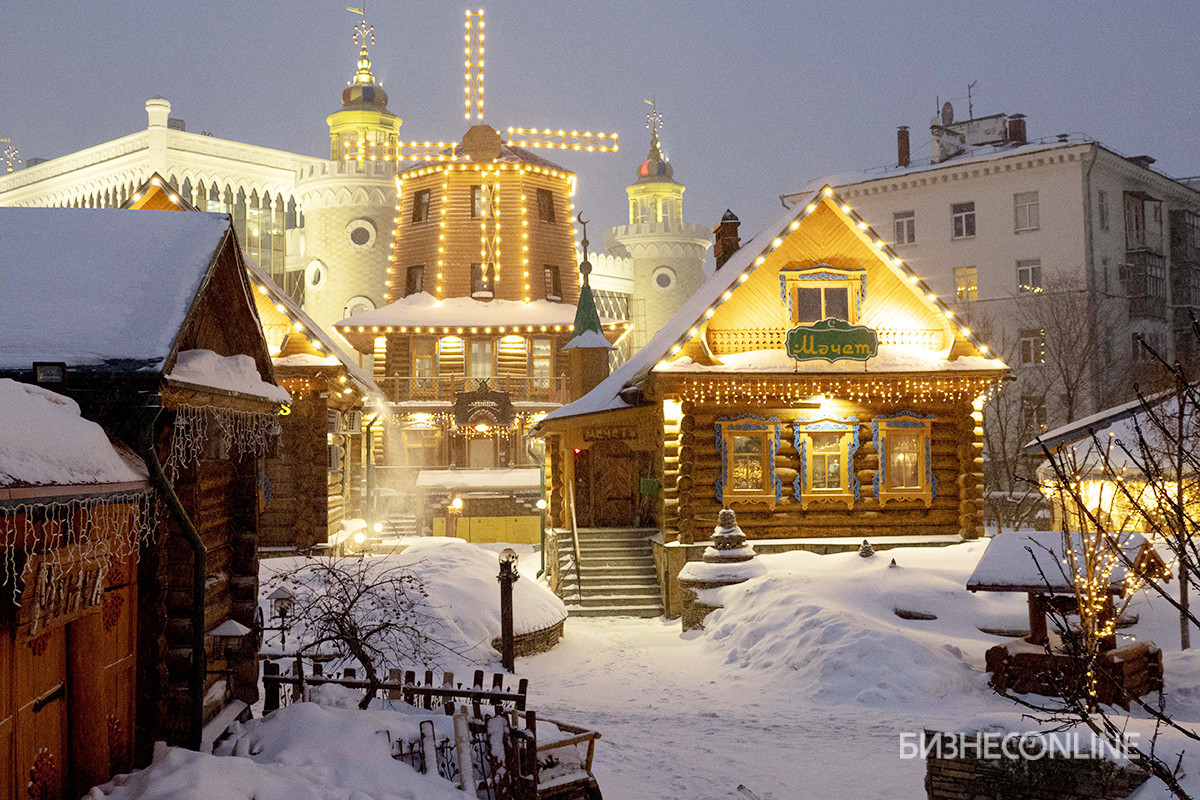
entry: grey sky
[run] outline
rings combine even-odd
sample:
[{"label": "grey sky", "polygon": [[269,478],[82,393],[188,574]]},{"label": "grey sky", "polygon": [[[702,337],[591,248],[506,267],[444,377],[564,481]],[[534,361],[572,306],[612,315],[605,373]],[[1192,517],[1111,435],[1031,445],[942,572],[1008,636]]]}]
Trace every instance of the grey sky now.
[{"label": "grey sky", "polygon": [[[1200,174],[1200,4],[1193,2],[780,2],[768,0],[670,2],[496,0],[486,3],[486,122],[498,128],[516,125],[619,131],[622,151],[615,155],[553,154],[581,178],[576,204],[600,228],[624,222],[625,191],[647,148],[643,99],[656,96],[666,118],[663,144],[686,191],[686,219],[713,225],[727,206],[743,219],[745,234],[758,229],[779,209],[777,196],[823,175],[886,165],[895,160],[895,126],[912,127],[915,157],[928,156],[926,128],[938,97],[954,101],[958,117],[966,117],[966,84],[977,79],[975,112],[1025,112],[1031,137],[1082,132],[1127,155],[1153,154],[1157,168],[1174,177]],[[9,1],[0,15],[0,137],[11,137],[24,156],[54,157],[144,128],[144,100],[162,94],[192,131],[315,155],[327,154],[326,115],[337,108],[340,91],[354,70],[353,18],[344,1],[212,0],[143,2]],[[467,127],[462,115],[462,3],[369,0],[368,11],[378,39],[371,56],[407,139],[458,139]]]}]

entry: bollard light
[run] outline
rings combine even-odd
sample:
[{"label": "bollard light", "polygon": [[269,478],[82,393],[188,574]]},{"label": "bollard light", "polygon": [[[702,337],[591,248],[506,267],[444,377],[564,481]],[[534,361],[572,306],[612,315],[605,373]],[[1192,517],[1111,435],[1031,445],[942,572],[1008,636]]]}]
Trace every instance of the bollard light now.
[{"label": "bollard light", "polygon": [[545,499],[544,498],[537,501],[536,506],[539,510],[545,510],[547,506]]},{"label": "bollard light", "polygon": [[454,497],[451,503],[451,507],[456,510],[461,510],[463,507],[463,499],[460,497]]}]

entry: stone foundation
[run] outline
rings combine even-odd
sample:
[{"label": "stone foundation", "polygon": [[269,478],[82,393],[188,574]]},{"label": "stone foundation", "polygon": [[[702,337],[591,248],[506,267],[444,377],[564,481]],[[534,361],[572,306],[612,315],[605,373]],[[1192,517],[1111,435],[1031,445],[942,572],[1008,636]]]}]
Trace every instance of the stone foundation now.
[{"label": "stone foundation", "polygon": [[[554,647],[563,637],[565,619],[549,627],[514,636],[514,656],[527,656],[548,651]],[[497,638],[492,641],[493,648],[500,652],[502,644],[501,639]]]},{"label": "stone foundation", "polygon": [[[1000,691],[1010,691],[1021,694],[1030,693],[1052,697],[1061,696],[1064,691],[1078,698],[1086,692],[1086,683],[1075,662],[1067,656],[1047,653],[1043,647],[1019,640],[1012,643],[994,646],[985,653],[986,670],[991,674],[991,682]],[[1162,652],[1151,642],[1139,642],[1105,652],[1102,657],[1097,693],[1099,702],[1128,709],[1131,697],[1140,697],[1161,691],[1163,687]]]}]

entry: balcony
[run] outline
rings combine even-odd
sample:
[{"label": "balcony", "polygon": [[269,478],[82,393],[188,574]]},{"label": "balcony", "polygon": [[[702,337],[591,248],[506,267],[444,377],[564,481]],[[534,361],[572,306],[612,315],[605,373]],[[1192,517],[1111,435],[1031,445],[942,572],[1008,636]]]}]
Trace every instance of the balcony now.
[{"label": "balcony", "polygon": [[[433,377],[393,377],[377,378],[376,383],[383,389],[388,400],[394,402],[433,401],[454,402],[456,394],[477,389],[481,379],[458,376],[437,376]],[[494,376],[486,380],[491,389],[509,393],[513,402],[528,401],[551,404],[564,404],[569,401],[568,379],[564,377]]]},{"label": "balcony", "polygon": [[1166,285],[1166,262],[1164,256],[1150,249],[1128,250],[1126,256],[1126,263],[1121,266],[1120,275],[1128,298],[1129,306],[1128,312],[1131,319],[1147,318],[1165,320],[1167,316]]}]

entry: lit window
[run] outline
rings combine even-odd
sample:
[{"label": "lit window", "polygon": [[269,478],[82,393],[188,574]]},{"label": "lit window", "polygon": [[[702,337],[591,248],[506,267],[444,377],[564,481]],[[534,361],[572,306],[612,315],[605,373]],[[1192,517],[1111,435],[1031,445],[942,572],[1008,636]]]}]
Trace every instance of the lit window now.
[{"label": "lit window", "polygon": [[1016,261],[1017,285],[1018,293],[1041,293],[1043,289],[1042,270],[1040,259],[1031,259]]},{"label": "lit window", "polygon": [[1022,329],[1019,336],[1020,362],[1022,366],[1042,365],[1045,361],[1045,340],[1044,329]]},{"label": "lit window", "polygon": [[797,421],[794,430],[795,447],[801,456],[802,468],[797,476],[794,486],[796,496],[800,499],[802,509],[808,508],[814,502],[836,502],[850,509],[859,495],[860,489],[853,467],[853,458],[858,446],[858,422],[852,418],[844,420]]},{"label": "lit window", "polygon": [[494,349],[492,340],[475,339],[470,341],[468,366],[469,370],[468,377],[476,379],[491,378],[494,373]]},{"label": "lit window", "polygon": [[430,190],[426,189],[415,192],[414,196],[412,214],[412,223],[426,222],[428,217],[430,198]]},{"label": "lit window", "polygon": [[480,185],[471,185],[471,218],[480,218],[484,216],[484,202],[483,187]]},{"label": "lit window", "polygon": [[434,377],[436,373],[433,349],[433,341],[428,339],[416,339],[413,343],[413,362],[412,371],[414,388],[426,390],[434,388],[435,382]]},{"label": "lit window", "polygon": [[914,499],[922,501],[928,507],[936,493],[936,481],[932,473],[931,454],[932,419],[907,412],[877,418],[872,422],[874,443],[879,459],[880,467],[874,479],[874,493],[879,500],[881,507],[890,501],[900,499]]},{"label": "lit window", "polygon": [[1014,231],[1034,230],[1040,228],[1038,192],[1034,191],[1014,194]]},{"label": "lit window", "polygon": [[894,244],[910,244],[915,242],[915,211],[907,211],[897,212],[893,214],[895,235],[894,240]]},{"label": "lit window", "polygon": [[539,188],[537,191],[538,211],[540,220],[551,223],[555,222],[555,214],[553,194],[551,190]]},{"label": "lit window", "polygon": [[471,263],[471,287],[472,297],[487,299],[494,296],[494,264]]},{"label": "lit window", "polygon": [[973,266],[955,268],[954,273],[955,277],[956,297],[959,300],[969,301],[977,299],[978,292],[977,281],[977,267]]},{"label": "lit window", "polygon": [[782,496],[782,483],[775,474],[775,457],[780,441],[781,424],[776,418],[766,419],[749,415],[733,420],[719,420],[716,424],[717,444],[722,457],[722,473],[717,482],[717,498],[726,505],[739,501],[767,502],[772,505]]},{"label": "lit window", "polygon": [[540,389],[549,389],[552,372],[552,342],[548,339],[536,339],[532,342],[531,353],[531,375],[534,387]]},{"label": "lit window", "polygon": [[973,237],[976,233],[976,218],[974,202],[952,204],[952,238],[956,239]]}]

